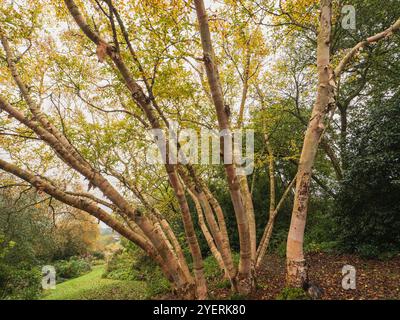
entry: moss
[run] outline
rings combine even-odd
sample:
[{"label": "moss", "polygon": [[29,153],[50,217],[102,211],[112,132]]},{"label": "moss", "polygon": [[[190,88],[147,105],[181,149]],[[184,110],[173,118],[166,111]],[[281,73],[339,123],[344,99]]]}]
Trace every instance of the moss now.
[{"label": "moss", "polygon": [[230,300],[247,300],[248,298],[247,296],[239,293],[232,293],[229,297]]},{"label": "moss", "polygon": [[309,296],[306,293],[302,288],[298,288],[286,287],[281,292],[276,298],[278,300],[310,300]]},{"label": "moss", "polygon": [[224,280],[218,281],[215,285],[216,288],[221,289],[227,289],[231,288],[231,284],[229,280],[225,279]]}]

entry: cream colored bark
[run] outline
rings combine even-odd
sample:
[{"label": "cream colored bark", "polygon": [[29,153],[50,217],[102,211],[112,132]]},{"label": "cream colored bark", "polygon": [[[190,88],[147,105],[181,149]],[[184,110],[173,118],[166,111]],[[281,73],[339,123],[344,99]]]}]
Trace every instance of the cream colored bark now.
[{"label": "cream colored bark", "polygon": [[174,247],[178,260],[182,267],[184,273],[189,282],[192,283],[193,281],[190,271],[186,262],[185,255],[184,257],[183,251],[180,244],[173,231],[170,225],[166,219],[162,217],[160,217],[161,225],[163,229],[166,233],[169,239]]},{"label": "cream colored bark", "polygon": [[[205,277],[204,272],[204,266],[200,248],[194,228],[192,218],[190,213],[188,204],[185,196],[183,186],[179,179],[175,168],[170,165],[166,165],[168,174],[169,175],[170,183],[174,190],[180,206],[181,210],[183,223],[186,237],[191,253],[193,260],[193,269],[195,277],[196,283],[196,291],[198,299],[207,299],[207,286]],[[172,169],[174,171],[169,171]]]},{"label": "cream colored bark", "polygon": [[[256,258],[256,224],[255,219],[254,208],[251,194],[246,175],[240,175],[239,180],[240,188],[243,199],[244,207],[248,218],[251,249],[252,268]],[[251,58],[250,40],[248,40],[246,44],[246,56],[244,70],[242,79],[243,81],[242,93],[240,105],[239,110],[238,120],[236,126],[238,129],[242,129],[246,102],[247,100],[249,85],[250,68]]]},{"label": "cream colored bark", "polygon": [[173,233],[171,228],[168,222],[163,217],[159,216],[153,215],[153,223],[155,227],[154,230],[162,235],[163,239],[170,249],[170,251],[174,253],[176,259],[182,270],[186,280],[189,284],[194,284],[193,278],[188,267],[182,251],[178,241]]},{"label": "cream colored bark", "polygon": [[243,84],[241,101],[239,109],[239,112],[237,126],[239,128],[242,126],[243,122],[245,107],[248,92],[249,84],[250,62],[251,62],[250,41],[248,41],[246,45],[246,54],[245,65],[243,75]]},{"label": "cream colored bark", "polygon": [[310,189],[311,176],[320,138],[324,128],[324,121],[327,114],[334,106],[334,94],[335,88],[333,78],[333,72],[330,65],[330,47],[331,25],[332,5],[331,0],[320,0],[320,17],[319,30],[317,42],[317,59],[318,81],[317,97],[312,112],[310,121],[306,131],[299,163],[296,182],[296,189],[290,227],[287,242],[287,286],[301,287],[307,279],[307,273],[303,250],[304,232],[305,227]]},{"label": "cream colored bark", "polygon": [[239,175],[239,182],[243,201],[245,210],[247,215],[249,227],[249,232],[251,251],[252,268],[254,268],[254,265],[256,257],[256,224],[252,196],[249,187],[246,175]]},{"label": "cream colored bark", "polygon": [[332,0],[321,0],[320,5],[321,9],[319,31],[317,42],[317,57],[318,83],[317,96],[312,113],[305,135],[302,151],[298,168],[296,184],[296,190],[289,233],[287,243],[287,284],[290,286],[300,287],[307,278],[307,271],[303,252],[304,232],[306,221],[309,197],[310,197],[310,184],[312,173],[312,169],[314,164],[318,146],[325,128],[324,121],[327,114],[335,108],[336,82],[345,68],[359,51],[366,45],[388,37],[400,29],[400,18],[389,28],[359,43],[351,49],[333,70],[330,64],[330,44]]}]

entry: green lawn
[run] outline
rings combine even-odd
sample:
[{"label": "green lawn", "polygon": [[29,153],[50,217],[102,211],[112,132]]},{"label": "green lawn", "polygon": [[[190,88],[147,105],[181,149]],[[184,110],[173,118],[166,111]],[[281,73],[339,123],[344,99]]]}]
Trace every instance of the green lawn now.
[{"label": "green lawn", "polygon": [[138,300],[145,299],[145,283],[140,281],[125,281],[106,279],[101,277],[104,271],[104,265],[93,267],[92,271],[80,277],[58,284],[54,290],[50,290],[44,295],[43,299],[48,300],[127,300]]}]

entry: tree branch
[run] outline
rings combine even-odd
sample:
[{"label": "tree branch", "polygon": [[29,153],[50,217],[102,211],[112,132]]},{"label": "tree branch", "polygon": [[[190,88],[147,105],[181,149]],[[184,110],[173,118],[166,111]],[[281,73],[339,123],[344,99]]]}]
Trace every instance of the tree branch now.
[{"label": "tree branch", "polygon": [[338,64],[334,71],[334,75],[337,80],[345,68],[356,55],[359,51],[367,45],[381,40],[390,36],[400,29],[400,17],[394,24],[385,30],[373,36],[369,37],[365,40],[360,42],[349,51],[342,59]]}]

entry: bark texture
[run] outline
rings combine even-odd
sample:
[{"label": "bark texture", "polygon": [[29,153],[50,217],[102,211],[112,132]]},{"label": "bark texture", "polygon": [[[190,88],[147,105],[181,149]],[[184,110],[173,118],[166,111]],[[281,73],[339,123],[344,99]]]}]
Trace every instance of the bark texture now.
[{"label": "bark texture", "polygon": [[[400,19],[387,29],[358,43],[355,47],[351,48],[342,60],[338,63],[337,67],[333,69],[330,64],[330,48],[331,28],[332,0],[320,0],[320,10],[319,29],[317,41],[317,59],[318,83],[317,96],[305,135],[304,141],[296,178],[296,189],[291,221],[287,244],[287,286],[301,287],[307,279],[307,270],[304,258],[303,247],[304,235],[310,191],[310,184],[312,176],[312,169],[314,164],[318,146],[322,139],[325,128],[324,121],[328,113],[334,111],[336,107],[335,99],[336,95],[336,82],[347,66],[358,52],[365,46],[386,38],[392,35],[400,29]],[[340,179],[340,173],[337,167],[335,169]]]},{"label": "bark texture", "polygon": [[320,5],[320,20],[318,37],[317,42],[317,59],[318,81],[317,97],[305,135],[297,173],[296,185],[296,189],[291,221],[287,242],[287,285],[293,287],[302,287],[303,283],[307,281],[307,273],[303,250],[304,233],[310,192],[310,186],[312,170],[314,164],[319,142],[324,129],[324,121],[326,116],[334,107],[335,102],[334,97],[335,86],[333,78],[333,72],[330,66],[330,46],[332,5],[331,0],[321,0]]},{"label": "bark texture", "polygon": [[[239,292],[246,294],[253,290],[255,284],[252,271],[253,266],[251,256],[251,244],[249,228],[249,220],[246,212],[240,187],[239,178],[236,174],[236,169],[233,163],[230,164],[226,163],[224,165],[227,177],[228,186],[238,225],[240,248],[240,256],[239,269],[237,278],[238,288]],[[200,31],[201,40],[203,51],[203,57],[209,86],[214,105],[216,109],[217,117],[220,130],[227,130],[228,138],[232,142],[232,136],[229,130],[229,116],[225,110],[225,105],[213,49],[207,14],[205,8],[203,0],[194,0]],[[223,143],[221,143],[221,152],[223,152]]]}]

